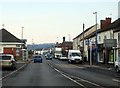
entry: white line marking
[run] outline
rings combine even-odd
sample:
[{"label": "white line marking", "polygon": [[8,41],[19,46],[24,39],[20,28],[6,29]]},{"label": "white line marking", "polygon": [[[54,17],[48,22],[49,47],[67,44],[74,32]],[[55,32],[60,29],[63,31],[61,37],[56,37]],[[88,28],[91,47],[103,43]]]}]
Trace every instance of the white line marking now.
[{"label": "white line marking", "polygon": [[1,78],[0,77],[0,81],[9,76],[13,74],[21,69],[26,65],[28,64],[25,64],[16,70],[12,72]]},{"label": "white line marking", "polygon": [[60,71],[58,69],[54,68],[54,70],[60,73]]},{"label": "white line marking", "polygon": [[78,79],[78,80],[86,82],[95,86],[101,86],[99,85],[94,83],[81,78],[73,76],[70,76],[77,79]]},{"label": "white line marking", "polygon": [[[100,85],[98,85],[99,84],[94,83],[87,80],[74,76],[67,74],[65,75],[65,74],[63,74],[64,73],[59,70],[58,69],[54,68],[55,71],[56,71],[65,77],[76,83],[79,85],[83,87],[86,88],[84,85],[81,84],[79,82],[77,82],[78,80],[83,81],[98,87],[105,88],[100,86]],[[77,81],[71,78],[71,77],[78,79]],[[76,66],[77,67],[79,68],[79,66]],[[75,66],[74,64],[73,66]],[[66,75],[69,75],[69,76]],[[69,76],[71,76],[69,77]],[[52,65],[51,65],[52,66]]]},{"label": "white line marking", "polygon": [[86,87],[80,83],[73,79],[68,76],[67,76],[64,74],[62,74],[62,75],[72,81],[81,86],[85,88],[88,88]]},{"label": "white line marking", "polygon": [[111,79],[116,82],[120,82],[120,80],[116,79]]},{"label": "white line marking", "polygon": [[55,68],[53,69],[65,77],[79,85],[85,88],[88,88],[86,87],[80,83],[66,75],[62,73],[60,73],[62,72]]}]

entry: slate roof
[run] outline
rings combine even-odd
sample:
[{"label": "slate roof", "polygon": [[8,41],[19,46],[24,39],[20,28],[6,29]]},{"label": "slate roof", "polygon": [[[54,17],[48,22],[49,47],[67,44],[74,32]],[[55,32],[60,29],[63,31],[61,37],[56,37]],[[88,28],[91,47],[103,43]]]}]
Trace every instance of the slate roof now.
[{"label": "slate roof", "polygon": [[[98,29],[97,32],[98,33],[104,32],[109,30],[113,29],[114,32],[120,31],[120,18],[119,18],[112,23],[102,29]],[[96,31],[94,31],[94,32],[84,38],[86,39],[90,38],[96,35]],[[83,33],[84,32],[80,33],[83,34]]]},{"label": "slate roof", "polygon": [[5,29],[4,28],[0,30],[0,33],[1,37],[0,42],[8,42],[21,43],[21,40],[16,37]]},{"label": "slate roof", "polygon": [[[120,18],[119,18],[112,23],[107,26],[101,30],[100,29],[99,33],[102,32],[107,31],[111,29],[115,30],[114,31],[118,30],[118,28],[120,28]],[[120,30],[120,29],[119,29],[119,30]]]},{"label": "slate roof", "polygon": [[[88,31],[92,28],[96,26],[96,24],[88,28],[84,31],[84,33]],[[83,35],[83,32],[74,38],[73,39],[73,40],[77,38],[82,35]],[[97,23],[97,25],[98,25],[98,24]]]}]

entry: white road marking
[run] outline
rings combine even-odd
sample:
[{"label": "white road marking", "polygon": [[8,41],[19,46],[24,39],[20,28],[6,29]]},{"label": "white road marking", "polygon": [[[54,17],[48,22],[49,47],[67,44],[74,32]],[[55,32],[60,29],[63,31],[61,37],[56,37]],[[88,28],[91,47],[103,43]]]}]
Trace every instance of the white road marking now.
[{"label": "white road marking", "polygon": [[120,80],[116,79],[111,79],[116,82],[120,82]]},{"label": "white road marking", "polygon": [[88,88],[86,87],[80,83],[66,75],[62,73],[60,73],[62,72],[55,68],[53,69],[65,77],[79,85],[85,88]]},{"label": "white road marking", "polygon": [[[75,76],[70,75],[70,78],[69,76],[66,76],[70,74],[65,74],[67,75],[63,74],[64,73],[59,70],[55,68],[53,69],[65,77],[69,79],[79,85],[85,88],[87,88],[85,86],[78,82],[77,81],[80,81],[78,80],[86,82],[95,86],[103,88],[105,87],[101,87],[101,86],[97,84],[86,80]],[[72,77],[78,79],[76,82],[76,80],[72,79]]]},{"label": "white road marking", "polygon": [[62,73],[57,69],[55,68],[53,69],[59,73]]},{"label": "white road marking", "polygon": [[52,68],[54,67],[48,63],[48,65]]},{"label": "white road marking", "polygon": [[21,69],[26,65],[28,64],[25,64],[16,70],[12,72],[1,78],[0,77],[0,81],[9,76],[13,74]]},{"label": "white road marking", "polygon": [[[86,82],[95,86],[99,86],[97,87],[101,86],[99,85],[89,81],[75,76],[70,76],[79,80],[76,81],[81,81]],[[103,87],[102,86],[102,88],[103,88]]]},{"label": "white road marking", "polygon": [[72,81],[81,86],[85,88],[88,88],[86,87],[80,83],[75,80],[64,74],[62,74],[62,75]]}]

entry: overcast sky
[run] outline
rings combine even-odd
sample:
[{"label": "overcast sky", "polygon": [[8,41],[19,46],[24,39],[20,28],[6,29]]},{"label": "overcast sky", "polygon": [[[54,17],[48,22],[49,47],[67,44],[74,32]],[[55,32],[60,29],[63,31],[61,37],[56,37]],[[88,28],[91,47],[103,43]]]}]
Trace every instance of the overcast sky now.
[{"label": "overcast sky", "polygon": [[61,42],[62,42],[62,37],[65,36],[67,41],[70,40],[72,41],[72,39],[82,32],[82,26],[83,22],[85,25],[85,29],[95,24],[95,14],[94,16],[93,12],[97,11],[98,15],[98,23],[100,23],[100,20],[103,19],[103,20],[107,17],[112,17],[112,21],[116,20],[118,17],[118,1],[120,0],[111,0],[107,1],[103,0],[98,1],[94,0],[49,0],[4,0],[0,0],[0,20],[1,18],[0,25],[0,29],[2,29],[2,24],[6,25],[5,26],[4,28],[6,29],[17,37],[21,39],[21,32],[22,28],[20,27],[24,27],[23,32],[24,32],[24,36],[23,37],[29,41],[26,43],[30,44],[33,42],[38,44],[43,43],[55,43],[56,41]]}]

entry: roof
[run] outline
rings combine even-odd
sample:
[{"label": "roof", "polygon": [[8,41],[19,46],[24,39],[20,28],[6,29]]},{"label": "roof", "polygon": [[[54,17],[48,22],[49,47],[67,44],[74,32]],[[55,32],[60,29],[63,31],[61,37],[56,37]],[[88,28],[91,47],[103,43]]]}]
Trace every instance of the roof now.
[{"label": "roof", "polygon": [[[96,24],[88,28],[84,31],[84,33],[91,29],[92,28],[96,26]],[[77,38],[82,35],[83,35],[83,31],[82,33],[75,37],[73,40]],[[97,25],[98,25],[98,24],[97,23]]]},{"label": "roof", "polygon": [[3,39],[0,39],[0,42],[14,42],[21,43],[21,40],[16,37],[5,29],[4,28],[0,30],[1,38]]},{"label": "roof", "polygon": [[[107,26],[103,29],[98,29],[98,33],[104,32],[112,29],[114,30],[114,32],[120,31],[120,18],[119,18],[112,23]],[[95,36],[96,32],[96,31],[90,34],[90,35],[86,37],[86,39],[91,37]]]},{"label": "roof", "polygon": [[120,30],[120,18],[119,18],[116,20],[115,21],[104,28],[102,29],[100,29],[99,33],[110,30],[110,29],[114,29],[112,30],[116,31]]},{"label": "roof", "polygon": [[58,47],[69,46],[71,46],[73,45],[73,42],[71,41],[64,41],[66,42],[59,43],[54,46]]},{"label": "roof", "polygon": [[66,41],[61,44],[63,46],[72,46],[73,42],[69,41]]},{"label": "roof", "polygon": [[[113,29],[114,31],[115,32],[120,31],[120,18],[119,18],[112,23],[102,29],[98,29],[98,33],[99,33]],[[85,39],[95,36],[96,32],[97,31],[94,32],[84,38],[87,38]],[[90,29],[96,25],[94,25],[90,27],[83,32],[86,32]],[[75,39],[82,35],[83,33],[82,31],[82,33],[78,35],[78,36],[73,39]]]}]

